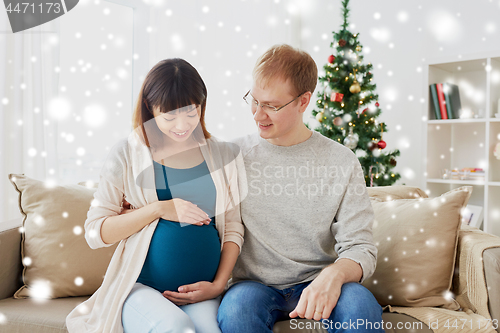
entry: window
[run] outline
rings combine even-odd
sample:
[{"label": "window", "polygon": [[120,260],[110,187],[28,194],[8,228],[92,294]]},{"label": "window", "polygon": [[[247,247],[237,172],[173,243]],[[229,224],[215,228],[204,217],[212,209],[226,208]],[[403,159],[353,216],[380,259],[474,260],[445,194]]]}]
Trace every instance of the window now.
[{"label": "window", "polygon": [[149,22],[149,10],[140,0],[113,1],[91,1],[81,2],[75,10],[61,18],[60,33],[60,69],[59,96],[56,101],[61,111],[57,129],[59,168],[59,182],[64,183],[73,183],[88,180],[98,181],[100,170],[110,148],[121,139],[127,137],[131,130],[131,118],[138,92],[149,67],[148,61],[149,53],[148,35],[146,30]]}]

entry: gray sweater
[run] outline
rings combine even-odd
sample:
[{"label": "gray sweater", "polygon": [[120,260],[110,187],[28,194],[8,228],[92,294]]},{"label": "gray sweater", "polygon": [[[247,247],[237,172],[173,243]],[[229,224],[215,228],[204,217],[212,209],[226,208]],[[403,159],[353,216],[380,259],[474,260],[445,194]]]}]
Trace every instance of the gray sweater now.
[{"label": "gray sweater", "polygon": [[340,144],[313,131],[312,136],[304,142],[289,147],[272,145],[257,133],[232,141],[240,146],[244,157],[248,194],[241,206],[242,219],[245,227],[245,241],[234,269],[232,283],[243,280],[254,280],[279,289],[284,289],[296,284],[313,280],[322,269],[341,258],[349,258],[361,265],[363,272],[362,282],[371,276],[375,270],[377,251],[372,238],[373,211],[366,189],[363,172],[356,156],[351,150]]}]

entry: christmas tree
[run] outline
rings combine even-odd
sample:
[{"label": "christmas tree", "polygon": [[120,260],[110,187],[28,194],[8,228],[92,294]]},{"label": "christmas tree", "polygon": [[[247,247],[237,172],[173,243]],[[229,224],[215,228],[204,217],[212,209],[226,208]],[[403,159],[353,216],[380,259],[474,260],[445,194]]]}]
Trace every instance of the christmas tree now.
[{"label": "christmas tree", "polygon": [[382,111],[378,102],[378,96],[375,92],[376,84],[372,83],[373,76],[370,71],[373,67],[371,63],[363,64],[362,46],[359,42],[359,33],[353,34],[348,30],[349,0],[343,0],[343,25],[339,32],[333,32],[333,41],[330,46],[336,51],[328,57],[328,62],[324,67],[325,75],[319,78],[320,83],[316,106],[320,110],[313,110],[312,113],[321,124],[316,130],[325,136],[345,145],[356,153],[364,172],[367,186],[388,186],[400,179],[400,175],[391,171],[396,165],[395,157],[400,155],[399,149],[389,152],[383,151],[387,144],[382,138],[387,129],[385,123],[376,121]]}]

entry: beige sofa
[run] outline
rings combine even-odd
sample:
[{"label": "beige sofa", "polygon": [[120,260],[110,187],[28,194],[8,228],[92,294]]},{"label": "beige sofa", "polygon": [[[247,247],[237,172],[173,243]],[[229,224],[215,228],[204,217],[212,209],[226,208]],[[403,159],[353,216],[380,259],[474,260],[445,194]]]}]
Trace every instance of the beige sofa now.
[{"label": "beige sofa", "polygon": [[[31,299],[14,299],[13,294],[22,286],[21,241],[21,234],[17,228],[13,228],[0,233],[0,332],[38,333],[67,332],[65,325],[65,316],[77,305],[88,297],[65,297],[38,302]],[[483,256],[475,259],[482,262],[484,266],[485,281],[488,292],[488,308],[492,319],[500,319],[500,247],[487,249],[483,252]],[[393,328],[399,322],[405,323],[407,327],[412,327],[418,329],[396,329],[386,330],[386,332],[434,332],[425,324],[405,314],[384,312],[383,317],[384,321],[394,323]],[[275,324],[274,333],[309,332],[326,333],[324,329],[292,329],[298,325],[293,325],[288,320]],[[459,258],[457,258],[455,271],[459,272]],[[461,250],[459,257],[471,255]],[[459,231],[459,243],[464,235]],[[475,242],[482,242],[479,237]],[[308,321],[304,320],[300,323],[304,324]],[[456,275],[453,283],[458,280]],[[485,240],[488,235],[484,234]],[[452,290],[457,293],[453,286]],[[22,221],[18,221],[20,226]]]}]

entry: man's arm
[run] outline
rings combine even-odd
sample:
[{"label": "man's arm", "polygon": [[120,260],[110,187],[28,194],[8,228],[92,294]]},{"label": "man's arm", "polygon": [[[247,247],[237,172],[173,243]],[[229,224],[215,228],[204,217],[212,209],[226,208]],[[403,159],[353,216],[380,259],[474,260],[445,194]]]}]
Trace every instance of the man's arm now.
[{"label": "man's arm", "polygon": [[335,217],[336,222],[332,224],[332,232],[336,240],[335,249],[339,258],[332,264],[324,268],[318,276],[303,291],[298,304],[290,314],[291,318],[298,317],[317,320],[328,319],[340,296],[342,285],[349,282],[361,282],[373,274],[376,262],[377,250],[373,243],[372,232],[372,226],[374,218],[373,209],[367,192],[362,170],[358,160],[353,163],[353,171],[350,175],[343,197]]},{"label": "man's arm", "polygon": [[345,258],[341,258],[334,263],[324,268],[320,274],[325,274],[326,276],[330,276],[337,275],[339,280],[344,284],[350,282],[360,282],[363,276],[363,271],[361,265],[354,261],[350,259]]},{"label": "man's arm", "polygon": [[373,241],[373,235],[372,230],[374,219],[374,213],[369,196],[366,189],[366,184],[364,178],[364,174],[357,158],[353,155],[353,171],[351,174],[342,199],[335,216],[335,221],[331,227],[332,234],[335,238],[336,242],[334,248],[338,256],[336,263],[343,259],[349,259],[357,264],[361,267],[362,273],[360,279],[353,281],[361,283],[372,275],[375,270],[377,257],[377,249]]}]

